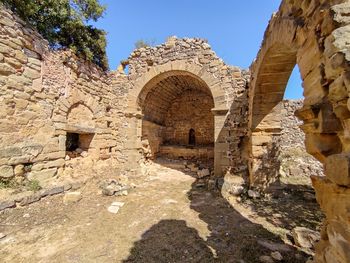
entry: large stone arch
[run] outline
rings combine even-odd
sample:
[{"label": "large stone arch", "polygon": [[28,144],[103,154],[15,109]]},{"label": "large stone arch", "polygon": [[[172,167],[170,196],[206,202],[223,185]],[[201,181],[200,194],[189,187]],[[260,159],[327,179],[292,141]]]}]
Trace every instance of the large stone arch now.
[{"label": "large stone arch", "polygon": [[294,65],[298,65],[301,73],[305,98],[303,108],[296,112],[297,116],[305,122],[301,127],[306,135],[305,145],[308,152],[314,156],[324,164],[326,177],[313,177],[312,181],[316,191],[317,199],[326,215],[321,241],[317,247],[315,262],[350,262],[350,237],[349,210],[338,209],[334,207],[349,207],[350,193],[349,167],[350,159],[348,142],[350,112],[348,105],[350,50],[348,43],[350,21],[347,17],[350,12],[350,6],[349,1],[283,1],[277,14],[273,16],[266,31],[264,39],[256,60],[251,67],[250,99],[249,104],[249,164],[250,182],[252,186],[260,186],[267,182],[266,174],[271,167],[265,164],[267,157],[273,152],[274,136],[278,136],[280,126],[277,105],[282,99],[287,82]]},{"label": "large stone arch", "polygon": [[273,162],[277,157],[277,146],[275,141],[281,131],[281,125],[279,113],[281,109],[279,104],[283,98],[286,86],[292,71],[297,62],[298,42],[295,36],[299,26],[291,19],[286,19],[275,14],[272,18],[266,31],[263,43],[256,59],[250,68],[251,74],[251,78],[249,94],[249,128],[248,132],[249,140],[249,182],[253,186],[265,187],[275,179],[279,167]]},{"label": "large stone arch", "polygon": [[221,83],[219,78],[209,72],[208,73],[208,68],[198,65],[191,63],[184,62],[180,61],[173,61],[175,62],[170,62],[160,65],[154,66],[136,80],[133,88],[128,96],[128,111],[136,113],[141,110],[138,105],[138,100],[139,96],[142,92],[142,90],[146,85],[150,86],[154,82],[156,82],[169,76],[173,75],[177,73],[186,75],[190,75],[203,81],[207,85],[211,92],[214,99],[215,107],[216,109],[223,108],[227,108],[224,89],[221,87]]},{"label": "large stone arch", "polygon": [[137,78],[128,96],[128,111],[127,116],[131,118],[128,133],[128,142],[129,160],[139,163],[142,158],[141,150],[142,151],[141,139],[142,135],[142,116],[143,116],[141,104],[148,94],[149,88],[160,81],[172,76],[188,76],[197,80],[203,84],[208,90],[213,100],[215,106],[211,111],[214,116],[214,140],[215,144],[214,149],[214,169],[216,175],[220,175],[221,171],[220,166],[220,152],[216,150],[216,141],[222,129],[229,109],[225,97],[225,92],[221,85],[220,78],[209,72],[208,68],[198,65],[181,61],[175,61],[151,67],[148,71],[141,76]]}]

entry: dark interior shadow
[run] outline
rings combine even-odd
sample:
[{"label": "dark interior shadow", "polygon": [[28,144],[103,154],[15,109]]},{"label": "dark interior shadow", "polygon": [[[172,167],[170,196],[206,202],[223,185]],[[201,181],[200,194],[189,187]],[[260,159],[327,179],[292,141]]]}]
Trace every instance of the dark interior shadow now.
[{"label": "dark interior shadow", "polygon": [[306,262],[308,256],[298,251],[292,246],[286,245],[279,236],[269,231],[259,224],[253,223],[242,215],[236,210],[221,196],[220,192],[211,192],[206,189],[200,181],[196,180],[187,194],[190,201],[190,207],[199,213],[199,218],[207,224],[210,234],[207,240],[202,239],[196,230],[187,226],[185,221],[181,220],[163,220],[153,226],[143,234],[142,239],[136,242],[130,252],[130,256],[122,262],[226,262],[249,263],[261,262],[259,256],[268,255],[274,251],[279,251],[283,256],[283,262],[290,263]]}]

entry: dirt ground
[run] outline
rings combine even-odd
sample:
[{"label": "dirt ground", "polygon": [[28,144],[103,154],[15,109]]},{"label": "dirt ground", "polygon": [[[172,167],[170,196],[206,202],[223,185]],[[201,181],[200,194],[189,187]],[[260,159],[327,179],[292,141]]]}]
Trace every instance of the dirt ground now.
[{"label": "dirt ground", "polygon": [[[228,262],[249,263],[260,262],[259,257],[278,250],[283,255],[283,262],[306,262],[310,256],[294,246],[289,240],[289,231],[295,226],[305,226],[315,230],[319,228],[319,224],[322,216],[314,200],[305,198],[306,191],[312,195],[312,189],[305,186],[289,186],[274,198],[255,200],[244,198],[238,203],[235,198],[224,199],[219,192],[208,191],[201,181],[179,170],[155,164],[147,178],[136,182],[137,187],[126,196],[102,196],[97,186],[99,180],[93,180],[82,189],[83,197],[79,202],[66,205],[63,204],[63,195],[49,197],[29,206],[3,211],[0,215],[0,232],[6,234],[5,238],[0,239],[0,248],[1,262],[53,262],[194,262]],[[107,209],[115,200],[126,203],[117,214],[110,213]]]}]

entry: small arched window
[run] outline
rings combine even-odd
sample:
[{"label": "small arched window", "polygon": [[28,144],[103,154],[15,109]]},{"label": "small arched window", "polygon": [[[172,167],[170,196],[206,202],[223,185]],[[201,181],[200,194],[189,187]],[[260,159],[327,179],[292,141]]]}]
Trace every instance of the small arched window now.
[{"label": "small arched window", "polygon": [[195,136],[195,130],[191,128],[189,131],[189,145],[195,145],[196,141]]}]

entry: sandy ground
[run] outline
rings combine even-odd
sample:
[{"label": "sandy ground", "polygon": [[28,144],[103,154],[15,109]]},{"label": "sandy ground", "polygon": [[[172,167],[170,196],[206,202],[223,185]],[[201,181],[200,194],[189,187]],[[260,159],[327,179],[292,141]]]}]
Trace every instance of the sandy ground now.
[{"label": "sandy ground", "polygon": [[[319,223],[318,218],[305,219],[309,214],[297,213],[300,218],[290,217],[287,213],[291,208],[287,206],[279,211],[278,204],[255,201],[247,201],[239,204],[225,200],[219,192],[209,192],[193,177],[178,170],[155,164],[146,180],[142,180],[127,196],[117,197],[102,196],[97,186],[98,182],[92,181],[82,191],[83,197],[78,203],[63,205],[63,195],[49,197],[27,207],[6,210],[0,214],[0,231],[7,236],[0,240],[0,262],[85,262],[230,262],[249,263],[260,262],[259,257],[277,250],[283,255],[283,262],[306,262],[308,255],[300,251],[286,240],[285,233],[295,225],[304,224],[315,228]],[[110,213],[107,209],[114,200],[126,203],[117,214]],[[312,215],[304,200],[300,201]],[[316,209],[314,203],[310,203],[310,209]]]}]

